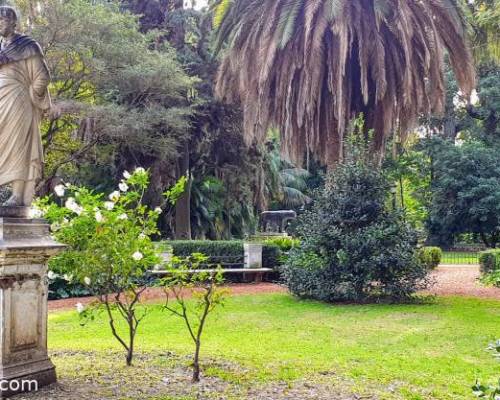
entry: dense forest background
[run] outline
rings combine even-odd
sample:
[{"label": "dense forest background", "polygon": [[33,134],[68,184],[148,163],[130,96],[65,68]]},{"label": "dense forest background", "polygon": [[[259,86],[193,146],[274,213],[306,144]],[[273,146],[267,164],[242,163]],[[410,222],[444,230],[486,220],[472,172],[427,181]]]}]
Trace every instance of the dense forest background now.
[{"label": "dense forest background", "polygon": [[[219,60],[213,53],[213,4],[198,10],[201,4],[176,0],[128,0],[118,1],[92,0],[18,0],[9,2],[21,11],[22,30],[38,39],[44,49],[53,78],[51,90],[55,106],[43,127],[46,162],[44,177],[38,188],[39,195],[47,194],[61,180],[91,187],[97,191],[108,191],[120,179],[122,172],[140,166],[151,170],[152,184],[146,198],[150,206],[164,206],[160,227],[164,237],[219,239],[240,238],[255,232],[260,211],[295,208],[298,212],[309,206],[311,192],[322,183],[324,168],[313,160],[295,166],[280,156],[279,130],[271,130],[264,145],[245,145],[242,134],[242,114],[238,107],[223,104],[214,97],[213,88]],[[384,167],[394,184],[390,203],[405,210],[408,222],[421,231],[424,240],[447,247],[458,241],[478,242],[493,248],[500,239],[500,144],[498,123],[500,116],[500,49],[499,42],[500,8],[497,0],[462,1],[476,60],[479,85],[473,99],[463,99],[449,66],[446,111],[443,116],[422,117],[420,128],[403,144],[396,134],[387,149]],[[188,177],[185,193],[174,208],[162,202],[162,194],[183,176]]]}]

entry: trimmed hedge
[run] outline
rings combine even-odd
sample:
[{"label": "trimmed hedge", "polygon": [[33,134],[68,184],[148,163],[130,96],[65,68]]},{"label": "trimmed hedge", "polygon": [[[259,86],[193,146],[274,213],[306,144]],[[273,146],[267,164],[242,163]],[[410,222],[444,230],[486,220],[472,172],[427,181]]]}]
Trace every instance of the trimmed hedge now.
[{"label": "trimmed hedge", "polygon": [[439,247],[424,247],[418,250],[418,257],[421,263],[425,265],[428,270],[433,270],[438,267],[441,261],[443,253]]},{"label": "trimmed hedge", "polygon": [[263,244],[262,255],[262,264],[263,268],[274,268],[281,265],[282,250],[280,248],[278,244],[267,243],[269,244]]},{"label": "trimmed hedge", "polygon": [[172,247],[173,254],[177,256],[184,257],[191,255],[193,253],[202,253],[210,257],[240,257],[242,262],[244,253],[243,241],[220,241],[198,240],[186,241],[168,241],[167,244]]},{"label": "trimmed hedge", "polygon": [[500,249],[490,249],[492,250],[487,250],[479,253],[479,261],[482,274],[487,274],[494,271],[500,270]]},{"label": "trimmed hedge", "polygon": [[[238,240],[224,241],[194,240],[192,241],[168,241],[163,243],[171,247],[174,255],[181,257],[186,257],[194,253],[201,253],[209,257],[208,263],[211,264],[225,263],[244,264],[244,242]],[[263,245],[263,268],[272,268],[277,267],[280,263],[281,257],[283,252],[278,244],[265,242]]]}]

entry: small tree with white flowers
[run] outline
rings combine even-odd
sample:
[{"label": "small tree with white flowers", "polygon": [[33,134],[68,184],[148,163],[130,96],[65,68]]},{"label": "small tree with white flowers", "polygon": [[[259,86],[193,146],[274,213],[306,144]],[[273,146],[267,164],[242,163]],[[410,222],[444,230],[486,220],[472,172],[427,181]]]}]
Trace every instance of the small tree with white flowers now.
[{"label": "small tree with white flowers", "polygon": [[[84,321],[93,318],[93,313],[98,310],[103,310],[107,315],[112,334],[126,351],[126,363],[131,366],[134,353],[134,343],[138,327],[146,313],[146,308],[140,307],[141,296],[146,288],[145,276],[147,272],[160,262],[159,252],[151,240],[151,236],[157,233],[157,222],[161,209],[152,210],[143,204],[144,194],[149,184],[149,174],[142,168],[137,168],[133,174],[124,171],[124,178],[119,184],[117,189],[107,197],[84,188],[67,185],[60,185],[55,188],[55,193],[59,200],[48,197],[38,201],[35,205],[50,223],[55,239],[68,246],[66,251],[51,259],[49,268],[61,274],[69,274],[86,285],[96,299],[89,307],[78,306],[78,310]],[[127,329],[119,329],[117,322],[121,319],[125,320]]]}]

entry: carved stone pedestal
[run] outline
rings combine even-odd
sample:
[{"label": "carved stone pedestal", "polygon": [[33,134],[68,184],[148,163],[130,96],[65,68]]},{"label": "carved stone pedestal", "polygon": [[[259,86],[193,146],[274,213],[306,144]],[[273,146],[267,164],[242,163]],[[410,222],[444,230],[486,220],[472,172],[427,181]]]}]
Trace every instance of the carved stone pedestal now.
[{"label": "carved stone pedestal", "polygon": [[5,398],[17,393],[37,390],[41,387],[56,382],[55,368],[47,355],[47,297],[48,293],[47,274],[47,263],[49,258],[64,249],[64,246],[53,241],[49,234],[49,226],[45,220],[27,218],[28,212],[25,207],[0,207],[0,398]]}]

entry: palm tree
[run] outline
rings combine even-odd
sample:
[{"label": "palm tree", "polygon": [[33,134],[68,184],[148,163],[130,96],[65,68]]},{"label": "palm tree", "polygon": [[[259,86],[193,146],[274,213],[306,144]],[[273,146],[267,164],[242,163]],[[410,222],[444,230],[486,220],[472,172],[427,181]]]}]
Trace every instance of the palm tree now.
[{"label": "palm tree", "polygon": [[463,94],[470,94],[475,85],[475,74],[462,17],[455,0],[216,0],[214,7],[214,23],[217,29],[216,51],[227,48],[218,73],[216,91],[219,97],[229,102],[241,102],[244,110],[245,136],[248,142],[255,140],[264,142],[269,126],[281,127],[284,154],[298,165],[311,155],[325,164],[333,165],[343,158],[343,142],[351,119],[363,112],[367,129],[374,129],[373,150],[381,150],[390,134],[402,140],[422,114],[442,112],[445,100],[444,59],[448,55]]},{"label": "palm tree", "polygon": [[311,198],[306,193],[308,189],[307,179],[312,175],[305,169],[295,167],[294,165],[282,159],[276,143],[270,142],[271,149],[267,156],[266,181],[266,191],[271,201],[271,205],[272,209],[294,208],[299,208],[311,202]]}]

